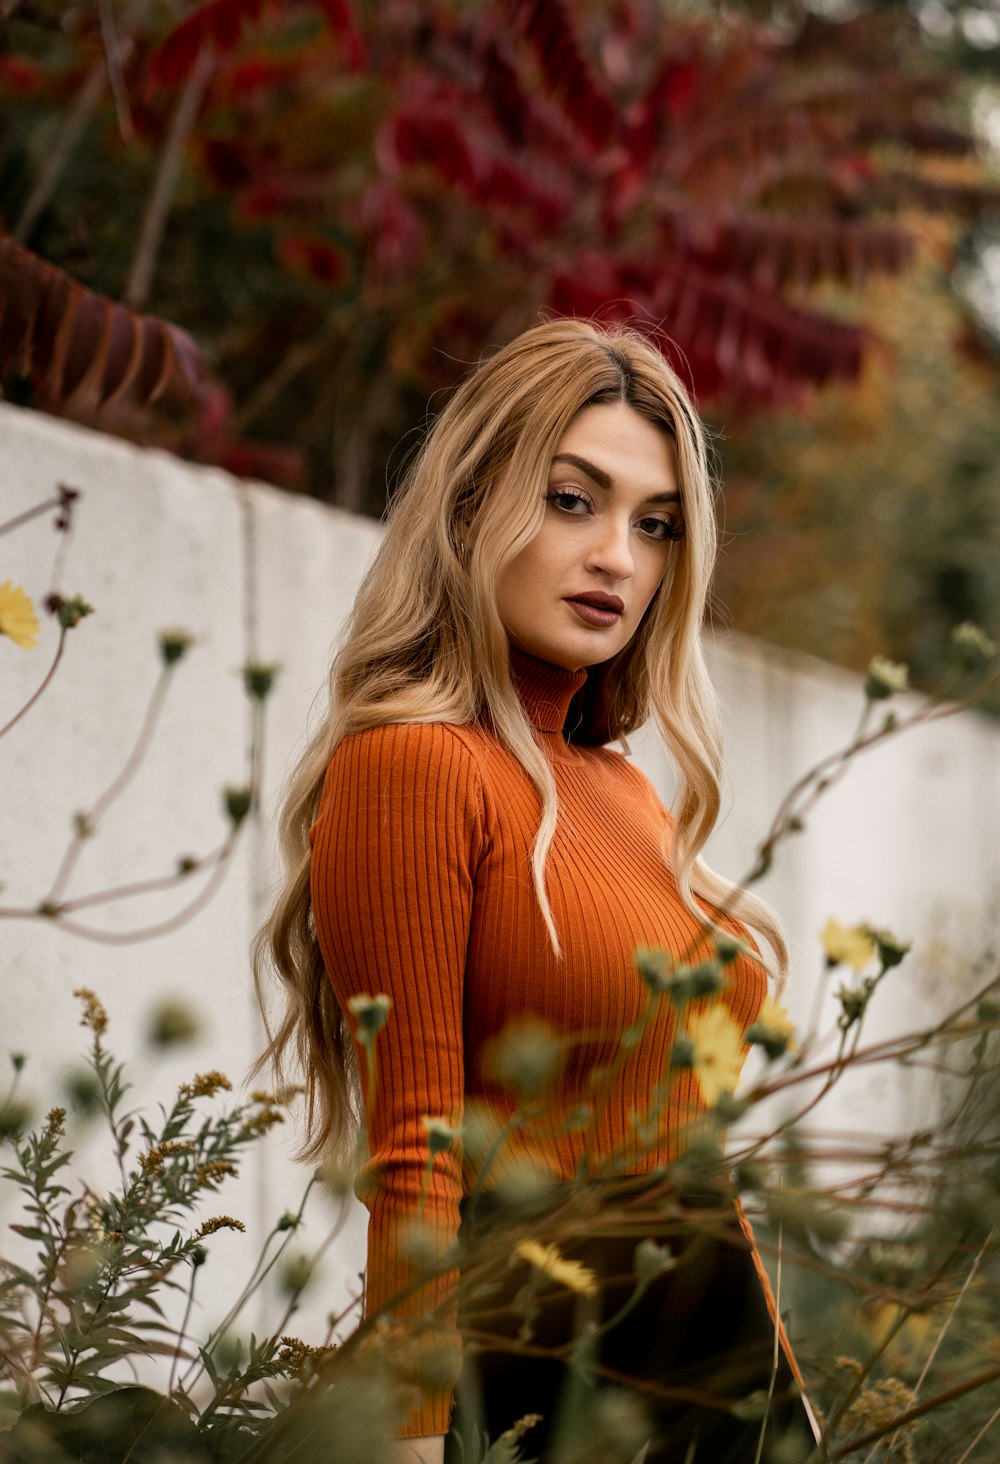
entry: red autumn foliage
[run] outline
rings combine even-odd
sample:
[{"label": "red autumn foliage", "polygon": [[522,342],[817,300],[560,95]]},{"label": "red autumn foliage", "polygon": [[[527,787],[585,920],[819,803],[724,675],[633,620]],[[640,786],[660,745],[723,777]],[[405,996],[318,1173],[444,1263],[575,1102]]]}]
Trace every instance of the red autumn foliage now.
[{"label": "red autumn foliage", "polygon": [[61,271],[5,239],[0,239],[0,373],[6,381],[31,377],[37,402],[77,415],[89,415],[115,407],[151,405],[166,397],[190,404],[200,392],[204,374],[203,357],[188,334],[173,324],[134,312],[89,291]]},{"label": "red autumn foliage", "polygon": [[[201,245],[190,241],[157,309],[202,331],[218,371],[255,402],[271,400],[255,386],[316,322],[316,287],[332,291],[327,345],[309,409],[291,414],[278,394],[271,429],[295,434],[300,416],[363,458],[358,434],[381,449],[403,435],[412,418],[390,421],[410,391],[447,385],[480,350],[549,311],[636,321],[655,334],[702,399],[721,393],[757,408],[796,399],[831,380],[853,380],[874,338],[863,323],[834,318],[815,302],[814,287],[831,280],[849,288],[907,268],[914,254],[913,209],[929,209],[973,219],[998,199],[984,183],[947,181],[925,163],[970,150],[945,108],[951,80],[926,65],[900,17],[872,11],[836,23],[811,14],[775,29],[731,8],[715,20],[675,18],[656,0],[482,0],[383,0],[373,9],[335,0],[203,0],[176,21],[163,6],[139,25],[122,79],[137,134],[154,165],[178,119],[177,93],[209,46],[216,62],[182,151],[184,209],[171,221],[176,245],[202,202],[213,222],[207,236],[226,257],[205,280],[244,276],[236,262],[253,256],[234,322],[190,265]],[[93,59],[94,36],[70,67],[38,70],[53,106],[68,111]],[[94,341],[122,332],[115,306],[94,296],[71,307]],[[33,63],[5,55],[0,72],[6,98],[33,84]],[[71,351],[45,390],[75,392],[82,360]],[[9,355],[20,304],[7,301],[2,345]],[[108,101],[102,145],[113,150],[120,135]],[[78,297],[52,291],[46,316],[55,340],[55,305]],[[199,451],[222,453],[223,437],[207,434]],[[102,213],[126,212],[134,200],[120,198]]]},{"label": "red autumn foliage", "polygon": [[162,87],[175,87],[186,79],[203,49],[210,45],[218,55],[224,55],[236,47],[242,36],[245,24],[259,19],[270,0],[206,0],[180,22],[157,47],[147,61],[145,81],[147,93],[151,94]]}]

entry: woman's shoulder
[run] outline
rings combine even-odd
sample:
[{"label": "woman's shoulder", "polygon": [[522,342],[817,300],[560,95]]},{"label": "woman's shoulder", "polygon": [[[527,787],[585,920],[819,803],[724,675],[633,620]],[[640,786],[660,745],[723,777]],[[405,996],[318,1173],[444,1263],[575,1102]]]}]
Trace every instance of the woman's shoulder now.
[{"label": "woman's shoulder", "polygon": [[330,757],[324,782],[324,793],[354,789],[361,798],[376,790],[390,797],[394,788],[404,793],[412,788],[439,789],[442,797],[481,799],[483,747],[481,736],[473,726],[436,721],[384,722],[344,734],[337,743]]},{"label": "woman's shoulder", "polygon": [[483,750],[483,733],[475,724],[461,724],[439,721],[411,721],[381,723],[347,733],[337,743],[330,761],[349,759],[353,760],[414,753],[427,757],[477,757]]},{"label": "woman's shoulder", "polygon": [[336,744],[328,763],[314,826],[335,816],[350,823],[361,817],[378,821],[399,814],[408,817],[435,807],[443,818],[481,829],[485,822],[485,800],[474,733],[468,728],[447,722],[385,722],[345,734]]}]

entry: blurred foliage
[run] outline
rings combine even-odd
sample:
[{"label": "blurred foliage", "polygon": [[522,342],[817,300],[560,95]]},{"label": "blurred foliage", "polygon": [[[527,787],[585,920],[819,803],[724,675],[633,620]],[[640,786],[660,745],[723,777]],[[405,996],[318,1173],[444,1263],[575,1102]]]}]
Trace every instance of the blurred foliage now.
[{"label": "blurred foliage", "polygon": [[[736,419],[725,425],[719,447],[726,486],[724,516],[726,544],[716,580],[722,615],[742,631],[864,671],[872,656],[882,651],[909,665],[916,686],[938,684],[947,671],[952,625],[970,619],[995,636],[1000,626],[1000,379],[994,360],[957,339],[954,297],[942,264],[947,247],[926,248],[920,269],[900,280],[871,283],[866,303],[888,349],[870,355],[858,388],[829,390],[804,413],[779,412],[763,423]],[[1000,697],[994,689],[983,705],[1000,712]]]},{"label": "blurred foliage", "polygon": [[[203,346],[212,379],[198,410],[164,419],[112,417],[110,425],[194,456],[376,513],[428,407],[482,353],[548,311],[630,317],[666,330],[701,399],[724,398],[748,411],[806,400],[816,386],[854,379],[872,343],[851,293],[871,276],[903,270],[912,256],[914,206],[976,225],[993,196],[976,173],[942,182],[939,160],[969,155],[963,98],[934,31],[900,4],[862,7],[686,3],[537,0],[474,6],[455,0],[382,0],[376,11],[341,0],[218,0],[181,6],[150,0],[55,5],[7,0],[0,52],[0,218],[7,233],[99,294],[180,325]],[[38,400],[27,344],[8,311],[0,352],[13,400]],[[847,287],[827,308],[817,289],[831,279]]]}]

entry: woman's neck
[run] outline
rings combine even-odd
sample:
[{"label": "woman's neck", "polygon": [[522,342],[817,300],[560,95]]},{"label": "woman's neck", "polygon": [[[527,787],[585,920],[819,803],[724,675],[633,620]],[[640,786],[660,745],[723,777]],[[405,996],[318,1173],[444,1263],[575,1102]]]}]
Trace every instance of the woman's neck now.
[{"label": "woman's neck", "polygon": [[570,702],[587,680],[586,669],[570,670],[539,659],[511,644],[510,651],[510,666],[512,679],[530,722],[537,731],[562,734]]}]

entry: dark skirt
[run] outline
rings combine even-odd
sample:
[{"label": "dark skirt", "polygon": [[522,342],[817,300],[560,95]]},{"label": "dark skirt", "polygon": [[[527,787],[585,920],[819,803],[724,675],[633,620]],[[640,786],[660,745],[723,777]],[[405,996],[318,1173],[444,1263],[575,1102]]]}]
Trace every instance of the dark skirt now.
[{"label": "dark skirt", "polygon": [[[523,1212],[513,1225],[489,1194],[477,1197],[474,1214],[462,1203],[462,1236],[503,1236],[512,1260],[500,1283],[464,1297],[458,1319],[466,1341],[444,1464],[470,1464],[480,1458],[484,1435],[493,1441],[528,1413],[542,1416],[523,1436],[524,1458],[547,1464],[576,1459],[629,1464],[648,1440],[645,1464],[752,1464],[772,1458],[779,1442],[781,1459],[797,1464],[812,1452],[813,1437],[783,1345],[775,1369],[775,1328],[750,1246],[729,1203],[707,1195],[685,1201],[680,1220],[667,1214],[617,1222],[610,1233],[587,1233],[608,1227],[584,1203],[577,1227],[567,1227],[565,1187],[523,1223]],[[563,1207],[551,1235],[563,1257],[579,1262],[598,1277],[596,1294],[588,1298],[547,1280],[512,1253],[518,1241],[528,1235],[547,1241],[546,1220],[558,1203]],[[635,1247],[644,1236],[669,1248],[676,1264],[653,1280],[617,1323],[586,1344],[588,1324],[602,1326],[617,1316],[635,1294]],[[513,1351],[510,1345],[523,1327],[523,1287],[534,1281],[532,1335]],[[577,1358],[540,1355],[549,1348],[573,1349]],[[521,1292],[522,1310],[511,1306]]]}]

